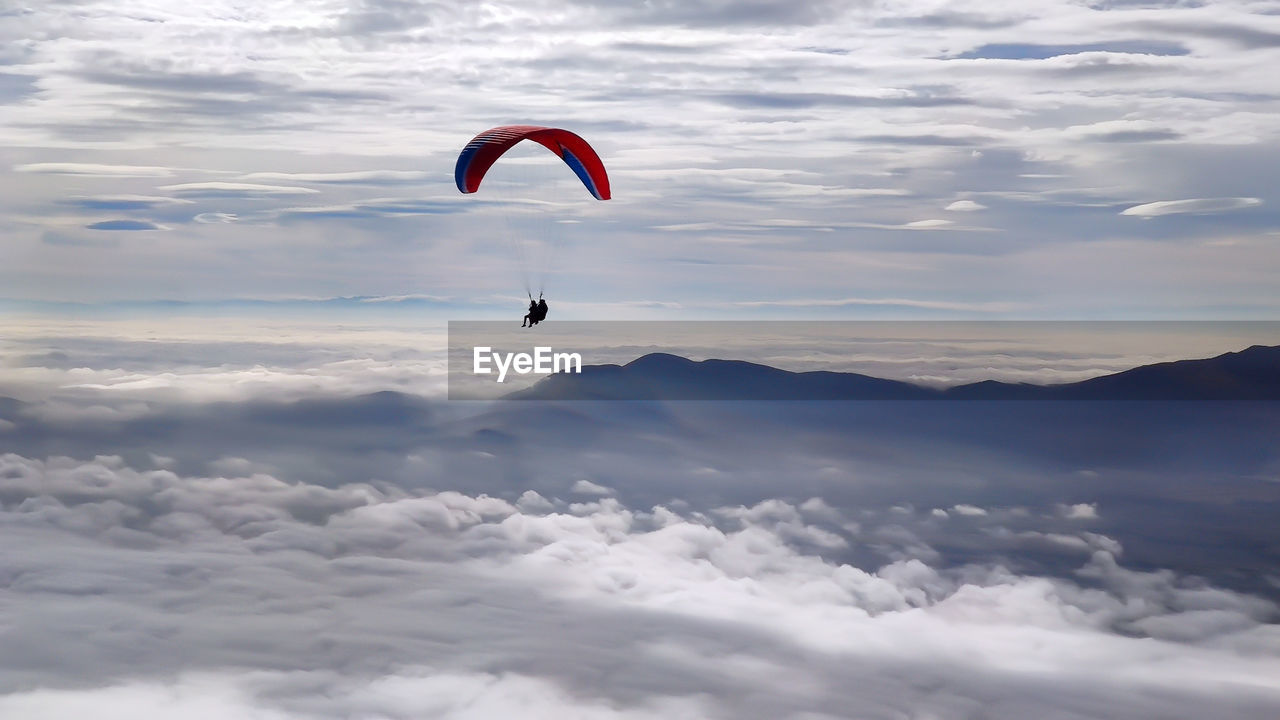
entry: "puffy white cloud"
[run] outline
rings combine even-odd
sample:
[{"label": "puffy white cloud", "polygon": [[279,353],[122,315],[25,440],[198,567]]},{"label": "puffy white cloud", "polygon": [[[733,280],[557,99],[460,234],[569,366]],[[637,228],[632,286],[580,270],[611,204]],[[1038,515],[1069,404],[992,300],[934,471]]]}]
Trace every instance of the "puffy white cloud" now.
[{"label": "puffy white cloud", "polygon": [[[638,718],[665,715],[760,717],[828,713],[859,698],[871,718],[930,708],[937,717],[961,717],[977,708],[1138,718],[1166,715],[1174,705],[1262,718],[1280,708],[1280,637],[1263,624],[1277,611],[1270,601],[1204,585],[1189,585],[1171,571],[1140,572],[1121,567],[1109,551],[1097,550],[1079,571],[1090,583],[1016,574],[994,564],[943,568],[912,558],[863,569],[824,555],[847,545],[837,510],[821,499],[722,507],[710,516],[666,507],[630,508],[612,498],[571,505],[526,491],[515,504],[487,495],[405,490],[364,482],[329,488],[255,474],[212,478],[133,468],[120,457],[35,459],[0,455],[0,541],[31,549],[4,565],[0,599],[25,615],[23,627],[6,629],[11,652],[0,664],[0,711],[49,718],[94,704],[107,716],[164,709],[223,717],[251,708],[262,718],[489,716],[519,711],[527,715]],[[97,690],[58,690],[69,678]],[[1222,683],[1238,688],[1231,701],[1221,698]],[[927,689],[902,678],[933,677]],[[600,673],[599,668],[621,665],[626,673]]]},{"label": "puffy white cloud", "polygon": [[1093,520],[1099,517],[1097,503],[1077,503],[1070,505],[1063,505],[1059,506],[1060,513],[1066,518],[1076,520]]}]

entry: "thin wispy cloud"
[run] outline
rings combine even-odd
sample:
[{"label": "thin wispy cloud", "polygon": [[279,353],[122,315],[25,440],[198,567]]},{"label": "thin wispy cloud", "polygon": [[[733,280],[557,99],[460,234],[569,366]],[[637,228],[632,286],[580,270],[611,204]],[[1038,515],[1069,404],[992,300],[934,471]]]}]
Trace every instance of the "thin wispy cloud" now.
[{"label": "thin wispy cloud", "polygon": [[962,312],[997,313],[1006,313],[1017,309],[1017,305],[1010,303],[973,303],[902,298],[839,298],[835,299],[795,299],[768,301],[746,301],[735,303],[735,306],[747,308],[780,307],[803,308],[819,308],[869,306],[890,306]]},{"label": "thin wispy cloud", "polygon": [[266,172],[250,173],[237,179],[245,181],[280,181],[329,184],[377,185],[406,184],[416,183],[437,178],[435,174],[417,171],[369,170],[363,171],[321,173],[298,173]]},{"label": "thin wispy cloud", "polygon": [[235,213],[228,213],[210,212],[208,213],[201,213],[196,215],[192,218],[194,222],[205,224],[226,224],[238,222],[239,218]]},{"label": "thin wispy cloud", "polygon": [[192,200],[165,196],[143,195],[98,195],[96,196],[74,196],[66,199],[61,203],[89,210],[144,210],[167,206],[191,204]]},{"label": "thin wispy cloud", "polygon": [[160,225],[146,221],[120,219],[118,220],[107,220],[94,223],[87,225],[86,228],[92,230],[119,231],[147,231],[168,229]]},{"label": "thin wispy cloud", "polygon": [[1203,198],[1153,202],[1127,208],[1120,214],[1130,216],[1148,218],[1174,214],[1204,214],[1228,212],[1262,205],[1262,200],[1258,198],[1244,197],[1242,198]]},{"label": "thin wispy cloud", "polygon": [[210,182],[188,183],[160,186],[159,189],[169,191],[181,197],[244,197],[316,194],[317,190],[303,187],[215,181]]},{"label": "thin wispy cloud", "polygon": [[31,163],[14,166],[13,171],[23,173],[90,176],[97,177],[169,177],[175,174],[173,170],[165,167],[97,164],[87,163]]}]

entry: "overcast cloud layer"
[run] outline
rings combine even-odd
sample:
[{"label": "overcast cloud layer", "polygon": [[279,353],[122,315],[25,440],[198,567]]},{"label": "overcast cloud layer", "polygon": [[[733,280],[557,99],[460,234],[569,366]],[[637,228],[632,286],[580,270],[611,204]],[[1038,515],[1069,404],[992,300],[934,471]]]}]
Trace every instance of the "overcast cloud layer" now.
[{"label": "overcast cloud layer", "polygon": [[[840,2],[660,2],[637,5],[567,0],[469,5],[391,0],[123,4],[85,0],[0,6],[0,227],[4,232],[3,295],[7,298],[74,301],[434,295],[462,304],[523,294],[521,267],[507,237],[555,239],[560,249],[540,268],[558,299],[581,304],[584,317],[773,309],[788,314],[1062,317],[1275,317],[1280,238],[1277,115],[1280,15],[1274,2]],[[452,185],[453,157],[470,136],[513,121],[574,128],[597,146],[611,170],[615,200],[590,202],[563,168],[548,164],[555,206],[511,204],[525,175],[491,177],[487,193],[462,197]]]},{"label": "overcast cloud layer", "polygon": [[[1274,718],[1280,711],[1280,543],[1276,407],[1261,403],[958,403],[945,410],[908,403],[485,404],[442,401],[442,338],[418,327],[159,318],[6,325],[0,364],[0,717],[204,718],[290,720],[530,717],[680,718]],[[1043,345],[955,335],[947,341],[956,368],[1000,363],[1011,372],[1044,377],[1125,360],[1079,341],[1055,356]],[[878,367],[914,367],[941,342],[925,334],[870,343]]]}]

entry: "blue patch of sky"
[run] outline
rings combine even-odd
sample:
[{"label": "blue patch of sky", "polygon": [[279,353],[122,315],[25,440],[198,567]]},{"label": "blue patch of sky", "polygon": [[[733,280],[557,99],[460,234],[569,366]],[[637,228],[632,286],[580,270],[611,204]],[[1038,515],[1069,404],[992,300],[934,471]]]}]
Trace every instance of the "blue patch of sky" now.
[{"label": "blue patch of sky", "polygon": [[9,104],[17,102],[36,92],[36,76],[10,73],[0,73],[0,104]]}]

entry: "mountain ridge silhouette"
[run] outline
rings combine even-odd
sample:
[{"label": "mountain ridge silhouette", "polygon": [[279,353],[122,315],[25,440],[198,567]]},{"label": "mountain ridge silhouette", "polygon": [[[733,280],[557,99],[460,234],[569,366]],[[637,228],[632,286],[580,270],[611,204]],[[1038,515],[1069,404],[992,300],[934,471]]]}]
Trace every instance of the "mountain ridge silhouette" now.
[{"label": "mountain ridge silhouette", "polygon": [[1280,346],[1258,345],[1208,358],[1181,360],[1152,364],[1076,382],[1045,385],[988,380],[940,389],[856,373],[827,371],[794,372],[743,360],[712,359],[697,361],[667,353],[649,353],[623,365],[586,365],[580,374],[555,374],[542,379],[531,387],[506,395],[505,399],[572,400],[926,400],[1227,401],[1280,400]]}]

